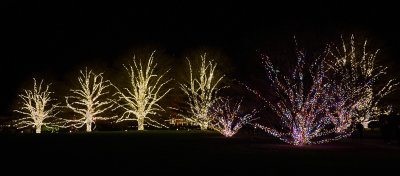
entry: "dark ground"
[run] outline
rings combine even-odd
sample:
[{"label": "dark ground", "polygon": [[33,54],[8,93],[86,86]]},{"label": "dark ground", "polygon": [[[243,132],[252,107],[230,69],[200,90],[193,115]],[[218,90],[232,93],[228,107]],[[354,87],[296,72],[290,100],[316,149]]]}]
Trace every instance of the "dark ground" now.
[{"label": "dark ground", "polygon": [[163,130],[165,131],[125,132],[95,132],[90,134],[84,133],[36,134],[0,134],[1,147],[2,155],[0,159],[1,163],[1,172],[6,173],[11,170],[18,175],[25,173],[55,175],[51,169],[63,174],[78,175],[88,174],[93,175],[101,174],[118,175],[138,175],[138,172],[144,172],[148,175],[162,174],[183,175],[205,174],[210,175],[248,175],[256,173],[262,175],[286,175],[294,173],[304,173],[314,175],[359,173],[385,173],[398,172],[400,165],[400,146],[395,140],[391,145],[383,144],[383,140],[374,136],[367,137],[361,141],[357,138],[350,138],[328,144],[298,147],[288,145],[270,137],[261,135],[251,136],[243,133],[229,139],[214,132],[182,131]]}]

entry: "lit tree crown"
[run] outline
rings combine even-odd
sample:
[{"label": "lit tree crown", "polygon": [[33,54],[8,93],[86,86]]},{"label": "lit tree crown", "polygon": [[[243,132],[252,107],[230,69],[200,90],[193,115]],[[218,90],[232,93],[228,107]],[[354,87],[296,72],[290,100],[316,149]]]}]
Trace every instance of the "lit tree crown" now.
[{"label": "lit tree crown", "polygon": [[35,78],[33,78],[34,82],[33,90],[24,90],[24,94],[20,94],[19,96],[22,100],[23,106],[18,110],[13,110],[16,112],[21,114],[26,117],[19,119],[15,121],[18,129],[23,128],[30,126],[34,127],[37,129],[36,133],[40,133],[42,126],[51,126],[52,122],[45,122],[45,120],[55,116],[60,111],[57,111],[57,105],[51,105],[51,101],[56,101],[49,96],[53,93],[49,91],[50,84],[46,85],[44,89],[42,86],[43,80],[38,85]]},{"label": "lit tree crown", "polygon": [[256,120],[253,118],[256,113],[256,109],[250,114],[244,114],[240,112],[241,110],[241,105],[242,101],[234,102],[233,102],[228,98],[219,98],[212,108],[211,113],[212,118],[213,118],[211,122],[211,127],[222,134],[227,137],[231,137],[239,131],[243,126],[243,125],[248,124],[253,120]]},{"label": "lit tree crown", "polygon": [[[103,117],[99,115],[110,109],[113,105],[111,100],[104,100],[104,96],[109,93],[105,91],[111,84],[109,80],[104,81],[102,73],[98,74],[93,73],[92,70],[88,71],[86,67],[85,71],[80,70],[80,75],[78,79],[80,87],[79,89],[71,89],[71,92],[75,95],[66,97],[66,101],[67,107],[82,117],[78,119],[69,120],[65,120],[68,122],[66,126],[73,126],[77,128],[82,128],[86,123],[87,127],[87,131],[91,131],[91,125],[95,124],[96,120],[107,120],[115,117]],[[69,99],[73,100],[73,102],[69,103]]]},{"label": "lit tree crown", "polygon": [[187,57],[187,59],[189,66],[190,75],[190,79],[188,84],[180,84],[182,90],[187,96],[189,100],[188,103],[190,107],[189,113],[190,115],[189,117],[183,116],[188,120],[195,123],[200,125],[203,130],[208,128],[208,124],[212,119],[210,116],[210,110],[212,106],[217,99],[216,96],[220,88],[217,87],[220,82],[225,76],[215,77],[215,71],[217,64],[213,61],[206,61],[206,53],[201,56],[201,64],[199,69],[197,73],[193,74],[192,66],[190,61]]},{"label": "lit tree crown", "polygon": [[[162,81],[165,75],[168,71],[160,75],[154,72],[157,66],[157,64],[153,62],[154,60],[154,51],[151,55],[146,65],[143,65],[141,61],[137,62],[135,56],[133,60],[133,65],[124,66],[128,73],[130,80],[130,88],[125,88],[121,90],[115,86],[114,86],[117,90],[118,100],[114,102],[117,104],[117,108],[121,108],[125,111],[121,117],[117,119],[117,122],[128,121],[138,121],[139,125],[139,130],[143,130],[143,124],[145,119],[149,125],[160,127],[167,127],[152,119],[147,115],[156,115],[158,111],[165,111],[158,103],[168,92],[173,89],[170,88],[163,92],[162,89],[171,79],[166,81]],[[134,115],[133,117],[130,115]]]},{"label": "lit tree crown", "polygon": [[[328,77],[323,61],[329,51],[329,46],[322,55],[316,59],[310,64],[306,64],[305,60],[306,56],[302,51],[297,50],[297,64],[290,76],[282,76],[280,72],[274,66],[268,56],[262,55],[262,63],[264,64],[268,79],[271,81],[271,85],[274,89],[273,93],[277,99],[273,100],[265,98],[257,91],[246,86],[246,88],[255,94],[259,98],[265,102],[275,113],[279,119],[280,124],[275,124],[276,127],[267,127],[257,124],[256,126],[279,138],[283,141],[294,145],[315,144],[327,142],[351,135],[351,131],[346,130],[351,124],[351,116],[353,112],[354,100],[347,97],[348,94],[333,80]],[[331,139],[331,135],[336,136]],[[306,83],[312,83],[307,86]]]},{"label": "lit tree crown", "polygon": [[[400,83],[392,79],[386,82],[384,86],[379,88],[376,85],[377,81],[385,75],[387,74],[387,67],[375,64],[376,57],[379,52],[379,49],[374,51],[367,51],[366,47],[367,45],[367,40],[364,41],[361,51],[356,47],[353,34],[348,45],[343,38],[341,38],[342,42],[341,47],[335,47],[335,50],[330,50],[329,54],[334,58],[326,62],[329,67],[341,80],[341,87],[352,94],[356,94],[361,96],[355,107],[357,108],[356,121],[365,123],[365,127],[369,122],[374,120],[375,117],[378,113],[374,111],[381,99],[395,90],[394,87]],[[365,87],[364,91],[360,92],[360,87]]]}]

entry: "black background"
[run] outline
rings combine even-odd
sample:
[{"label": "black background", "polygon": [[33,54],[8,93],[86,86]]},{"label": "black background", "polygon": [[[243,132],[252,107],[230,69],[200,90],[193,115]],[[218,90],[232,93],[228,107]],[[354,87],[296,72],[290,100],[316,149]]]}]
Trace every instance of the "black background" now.
[{"label": "black background", "polygon": [[399,68],[398,53],[400,48],[397,6],[393,3],[332,1],[328,2],[299,2],[281,1],[272,3],[260,2],[231,2],[181,1],[159,2],[155,1],[122,3],[111,1],[107,2],[53,1],[1,1],[0,6],[1,45],[0,82],[0,116],[9,116],[11,112],[11,104],[17,98],[17,94],[26,84],[31,83],[32,77],[44,78],[50,82],[54,80],[64,81],[66,73],[73,71],[75,67],[84,63],[93,63],[94,68],[99,62],[110,66],[117,59],[134,47],[147,44],[153,44],[164,47],[167,54],[178,59],[182,58],[181,54],[187,49],[205,46],[220,48],[228,55],[236,69],[234,74],[242,80],[252,76],[251,72],[256,62],[252,60],[259,50],[268,52],[292,50],[287,44],[292,43],[294,34],[303,43],[305,47],[323,44],[334,39],[339,39],[341,34],[348,36],[353,33],[362,37],[366,37],[372,40],[372,44],[382,49],[385,62],[390,63],[395,70]]}]

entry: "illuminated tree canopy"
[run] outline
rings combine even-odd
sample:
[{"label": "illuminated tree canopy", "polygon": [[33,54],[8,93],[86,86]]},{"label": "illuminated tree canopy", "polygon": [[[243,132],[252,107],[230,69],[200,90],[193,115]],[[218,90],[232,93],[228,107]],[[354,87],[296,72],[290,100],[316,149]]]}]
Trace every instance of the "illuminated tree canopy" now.
[{"label": "illuminated tree canopy", "polygon": [[38,85],[35,78],[34,83],[33,90],[24,90],[24,94],[20,94],[19,96],[22,100],[22,107],[18,110],[13,110],[16,112],[23,115],[24,117],[19,119],[15,121],[15,126],[19,129],[28,127],[32,127],[36,129],[36,133],[41,133],[42,126],[46,126],[50,127],[56,123],[51,121],[51,118],[56,116],[59,111],[57,109],[57,104],[50,104],[56,99],[53,99],[49,96],[53,93],[49,91],[50,84],[42,87],[43,79]]},{"label": "illuminated tree canopy", "polygon": [[[217,87],[220,82],[224,76],[216,77],[215,75],[215,71],[217,64],[212,61],[207,61],[206,54],[201,55],[201,64],[199,69],[193,68],[189,59],[187,59],[189,68],[190,79],[188,83],[180,83],[181,90],[187,95],[188,100],[188,104],[190,107],[188,111],[189,115],[183,117],[189,121],[199,125],[202,130],[207,130],[212,119],[210,110],[213,105],[217,99],[217,93],[221,89]],[[193,72],[194,69],[198,70],[198,72]]]},{"label": "illuminated tree canopy", "polygon": [[117,122],[128,121],[138,121],[138,130],[144,130],[144,123],[157,127],[166,127],[166,126],[152,119],[149,115],[157,115],[157,112],[165,110],[157,103],[173,88],[166,89],[166,91],[162,91],[163,86],[172,80],[163,81],[164,76],[168,71],[162,74],[157,74],[155,71],[157,64],[153,62],[154,58],[155,50],[150,56],[147,62],[147,64],[143,64],[140,59],[138,62],[134,56],[133,61],[133,65],[126,66],[124,65],[125,68],[128,73],[130,81],[130,88],[119,89],[118,87],[114,86],[117,90],[117,93],[115,94],[118,98],[114,101],[117,106],[116,108],[122,108],[124,111],[123,115],[117,119]]},{"label": "illuminated tree canopy", "polygon": [[256,126],[288,143],[296,145],[315,144],[323,143],[342,138],[350,135],[353,129],[348,129],[352,123],[351,119],[354,107],[358,101],[355,96],[350,96],[343,88],[332,79],[328,78],[323,61],[330,49],[328,48],[319,58],[313,60],[311,64],[307,64],[305,54],[301,51],[297,50],[297,64],[290,76],[284,76],[272,63],[268,56],[262,55],[262,63],[264,64],[268,79],[273,89],[273,96],[267,98],[263,96],[257,91],[246,86],[249,90],[270,107],[278,118],[278,124],[270,124],[266,126],[258,124]]},{"label": "illuminated tree canopy", "polygon": [[[66,101],[67,107],[77,114],[78,114],[79,118],[78,119],[66,120],[67,123],[64,127],[72,126],[76,128],[80,128],[86,125],[86,131],[88,132],[92,131],[92,124],[95,124],[96,120],[107,120],[113,117],[102,117],[101,114],[110,109],[113,105],[112,101],[104,98],[109,92],[104,91],[111,85],[109,80],[103,80],[102,74],[95,74],[90,69],[89,73],[86,67],[85,71],[80,70],[80,77],[78,77],[80,88],[78,89],[72,89],[71,92],[75,95],[66,97]],[[69,103],[69,100],[72,100],[72,103]]]},{"label": "illuminated tree canopy", "polygon": [[367,44],[367,40],[365,40],[361,49],[359,49],[354,40],[354,35],[352,35],[349,43],[346,43],[343,37],[341,47],[337,47],[329,52],[333,59],[327,61],[329,67],[339,76],[341,86],[347,91],[353,93],[359,92],[360,87],[366,86],[366,90],[362,92],[361,97],[357,103],[356,108],[357,109],[354,120],[363,124],[366,129],[368,127],[368,123],[376,119],[378,112],[376,112],[377,107],[382,98],[389,94],[393,91],[395,86],[399,84],[395,79],[390,79],[381,87],[377,87],[377,82],[387,74],[388,67],[381,66],[376,64],[376,57],[379,51],[380,50],[372,51],[368,51],[366,48]]},{"label": "illuminated tree canopy", "polygon": [[[228,98],[222,98],[219,91],[224,88],[221,82],[226,81],[225,76],[220,74],[220,69],[230,67],[229,62],[220,61],[222,55],[219,51],[215,54],[195,52],[194,59],[186,58],[188,65],[181,67],[186,74],[176,74],[177,78],[182,75],[187,79],[178,83],[180,90],[171,93],[172,88],[166,88],[172,79],[165,78],[171,67],[164,72],[154,60],[155,50],[144,57],[137,59],[135,55],[129,65],[123,65],[127,75],[121,76],[128,85],[112,84],[110,80],[105,80],[102,73],[98,74],[89,69],[81,70],[78,79],[78,86],[70,90],[69,94],[64,95],[66,104],[64,108],[75,114],[66,118],[58,118],[54,116],[60,112],[58,104],[54,104],[53,93],[49,91],[50,85],[43,85],[43,80],[39,82],[34,79],[33,89],[24,91],[19,97],[23,105],[13,111],[24,117],[13,121],[18,129],[28,127],[36,128],[36,133],[41,133],[42,126],[55,127],[66,127],[82,128],[86,126],[86,131],[89,132],[96,128],[97,121],[114,119],[118,122],[133,121],[139,130],[144,130],[145,126],[167,127],[156,117],[165,112],[164,99],[174,93],[178,93],[168,100],[171,111],[170,116],[192,126],[199,126],[201,130],[213,129],[230,138],[245,124],[253,124],[254,116],[260,109],[245,114],[242,102],[233,102]],[[367,40],[357,44],[352,34],[349,41],[342,38],[340,44],[329,43],[321,55],[315,57],[314,53],[308,54],[296,48],[293,68],[283,69],[274,66],[271,58],[265,55],[261,55],[262,64],[265,70],[268,86],[266,91],[259,91],[243,84],[249,91],[262,101],[262,107],[273,112],[273,116],[268,116],[266,124],[254,124],[260,128],[287,143],[298,145],[318,144],[340,139],[349,136],[354,130],[353,125],[360,123],[366,128],[371,121],[378,121],[377,116],[383,113],[380,107],[384,105],[390,108],[384,113],[389,114],[392,106],[382,100],[395,90],[400,83],[388,73],[388,67],[379,64],[376,60],[379,50],[370,49],[367,44]],[[281,63],[290,64],[291,60],[282,60]],[[224,65],[217,67],[216,59]],[[237,76],[245,78],[245,73]],[[225,75],[230,72],[224,69]],[[226,95],[233,92],[222,92]],[[113,90],[113,94],[109,93],[109,89]],[[158,61],[163,63],[167,59]]]},{"label": "illuminated tree canopy", "polygon": [[217,131],[224,135],[226,137],[231,137],[237,133],[245,124],[249,124],[255,118],[253,118],[256,113],[255,109],[251,114],[245,114],[241,112],[241,101],[237,102],[233,102],[228,98],[219,98],[218,100],[212,108],[211,113],[212,118],[213,118],[210,124],[211,128],[212,128]]}]

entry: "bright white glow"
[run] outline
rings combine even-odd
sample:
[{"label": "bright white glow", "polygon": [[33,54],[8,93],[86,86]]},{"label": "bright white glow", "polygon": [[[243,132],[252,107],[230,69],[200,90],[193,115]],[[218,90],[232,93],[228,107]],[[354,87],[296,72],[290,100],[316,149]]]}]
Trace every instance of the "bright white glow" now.
[{"label": "bright white glow", "polygon": [[196,124],[200,126],[201,130],[207,130],[210,122],[212,118],[210,114],[210,110],[214,103],[217,99],[216,96],[219,90],[220,90],[217,86],[224,76],[219,77],[215,77],[215,71],[217,64],[212,61],[206,61],[206,54],[201,55],[201,64],[199,70],[193,75],[192,67],[189,59],[187,59],[189,67],[190,75],[190,82],[185,84],[180,84],[181,88],[188,98],[188,104],[190,108],[188,112],[191,115],[187,116],[182,116],[187,120]]},{"label": "bright white glow", "polygon": [[18,110],[13,110],[19,113],[26,117],[19,119],[15,121],[15,126],[19,129],[31,126],[36,129],[36,133],[41,133],[41,126],[52,126],[52,122],[47,120],[54,116],[58,113],[57,109],[57,105],[51,105],[50,102],[55,100],[50,98],[50,94],[53,92],[49,92],[49,88],[50,84],[43,88],[42,86],[43,80],[37,85],[36,79],[32,79],[34,80],[34,85],[33,90],[24,90],[24,94],[20,94],[19,96],[22,100],[23,106]]},{"label": "bright white glow", "polygon": [[165,84],[167,84],[171,79],[165,81],[161,81],[166,73],[160,75],[156,74],[154,70],[156,69],[157,65],[153,61],[155,50],[150,56],[146,65],[142,65],[142,61],[137,62],[134,56],[133,61],[133,66],[129,64],[129,67],[124,66],[127,71],[129,75],[130,81],[130,88],[125,88],[121,90],[114,86],[117,90],[118,101],[113,101],[117,104],[117,108],[121,108],[125,111],[121,117],[117,119],[117,122],[128,121],[138,121],[138,130],[144,130],[144,123],[157,127],[166,127],[166,126],[152,119],[151,119],[149,115],[157,115],[157,111],[165,111],[157,102],[164,97],[171,89],[170,88],[162,93],[161,94],[161,90]]},{"label": "bright white glow", "polygon": [[[67,120],[66,119],[67,123],[64,127],[72,126],[76,128],[80,128],[86,125],[86,131],[91,133],[92,129],[92,124],[95,124],[96,120],[107,120],[113,117],[105,117],[99,116],[103,113],[109,109],[113,106],[112,100],[104,100],[103,96],[109,94],[104,90],[111,85],[109,80],[104,81],[102,74],[96,74],[91,71],[91,69],[88,73],[87,67],[84,72],[81,70],[78,79],[80,85],[80,89],[72,89],[71,92],[75,95],[66,97],[66,103],[68,108],[79,115],[78,119]],[[69,103],[69,100],[72,100],[72,103]]]}]

